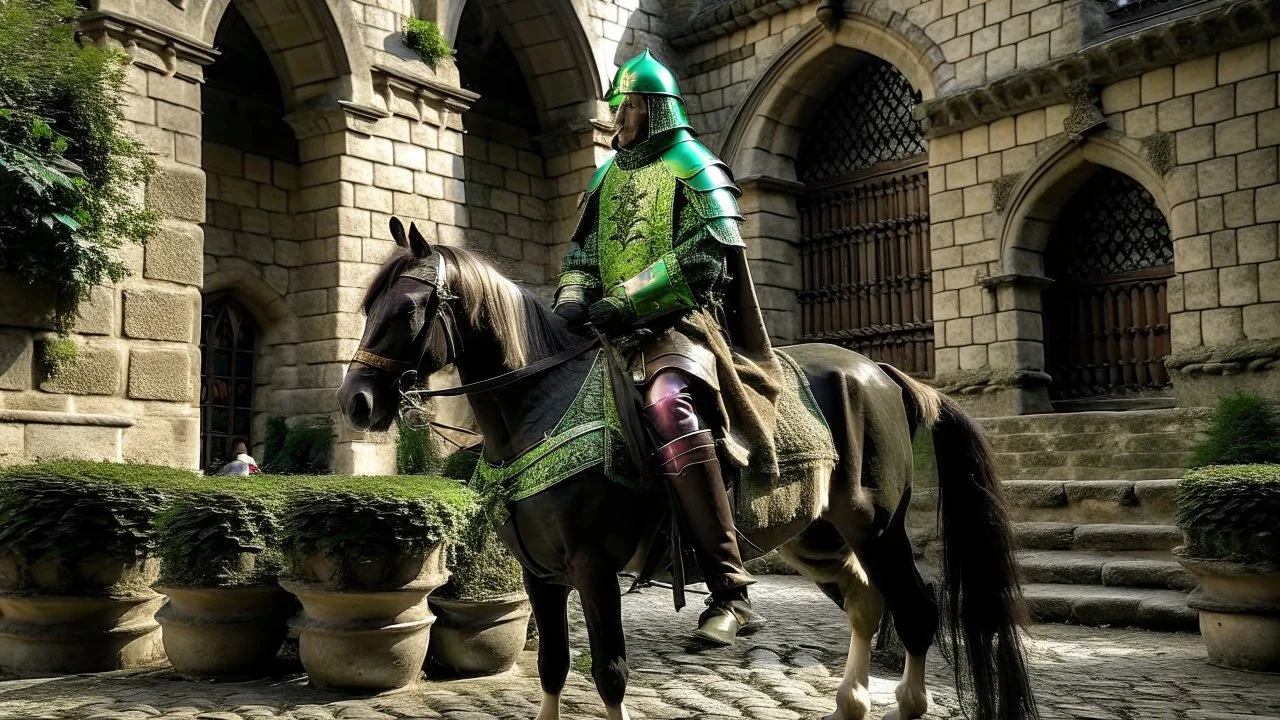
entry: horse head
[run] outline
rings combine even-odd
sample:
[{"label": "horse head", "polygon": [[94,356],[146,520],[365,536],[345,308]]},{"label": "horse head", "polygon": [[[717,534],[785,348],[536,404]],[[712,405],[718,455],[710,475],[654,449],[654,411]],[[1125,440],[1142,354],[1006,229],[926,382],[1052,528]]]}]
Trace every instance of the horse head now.
[{"label": "horse head", "polygon": [[346,423],[355,431],[386,430],[395,419],[399,406],[399,388],[407,372],[423,378],[451,362],[453,327],[448,304],[454,299],[446,287],[447,264],[445,254],[434,249],[412,223],[407,234],[400,220],[393,217],[390,222],[391,233],[401,248],[374,278],[365,296],[363,308],[366,319],[364,334],[337,394]]}]

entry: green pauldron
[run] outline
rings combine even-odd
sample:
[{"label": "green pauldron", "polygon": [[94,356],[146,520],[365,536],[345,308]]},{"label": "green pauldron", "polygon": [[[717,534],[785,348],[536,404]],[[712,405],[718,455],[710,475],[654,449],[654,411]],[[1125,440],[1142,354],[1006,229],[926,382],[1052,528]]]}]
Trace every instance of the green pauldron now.
[{"label": "green pauldron", "polygon": [[636,320],[641,322],[670,313],[686,310],[696,306],[696,301],[684,278],[677,261],[669,252],[629,280],[617,285],[609,291],[608,296],[624,301]]},{"label": "green pauldron", "polygon": [[557,291],[554,305],[557,306],[567,303],[576,303],[586,306],[589,302],[588,297],[589,289],[585,285],[577,284],[562,284]]}]

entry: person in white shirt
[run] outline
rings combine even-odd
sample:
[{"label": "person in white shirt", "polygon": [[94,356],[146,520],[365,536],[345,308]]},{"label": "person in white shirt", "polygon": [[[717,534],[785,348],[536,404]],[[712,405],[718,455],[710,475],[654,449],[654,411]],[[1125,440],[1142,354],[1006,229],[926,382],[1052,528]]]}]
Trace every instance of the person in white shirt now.
[{"label": "person in white shirt", "polygon": [[239,439],[233,445],[233,451],[235,458],[225,464],[217,471],[216,475],[248,475],[259,471],[255,460],[248,453],[247,443]]}]

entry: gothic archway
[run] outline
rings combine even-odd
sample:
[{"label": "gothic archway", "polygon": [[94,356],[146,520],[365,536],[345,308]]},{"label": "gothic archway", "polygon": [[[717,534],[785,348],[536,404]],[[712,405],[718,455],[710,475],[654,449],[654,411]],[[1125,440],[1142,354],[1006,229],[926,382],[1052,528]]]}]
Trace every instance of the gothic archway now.
[{"label": "gothic archway", "polygon": [[1162,394],[1171,383],[1162,361],[1171,351],[1166,289],[1168,280],[1174,275],[1173,250],[1169,226],[1152,195],[1135,180],[1110,168],[1100,168],[1081,186],[1063,208],[1046,247],[1045,272],[1054,283],[1045,292],[1045,352],[1047,369],[1054,380],[1050,396],[1065,410],[1077,405],[1084,407],[1099,400]]},{"label": "gothic archway", "polygon": [[800,201],[802,287],[798,295],[801,310],[802,340],[838,343],[920,377],[934,374],[934,347],[928,218],[928,162],[925,138],[911,112],[922,96],[896,68],[879,58],[868,56],[843,79],[807,128],[796,164],[797,177],[806,187]]},{"label": "gothic archway", "polygon": [[200,393],[201,433],[200,468],[207,471],[215,470],[232,457],[231,450],[236,439],[251,443],[253,412],[255,358],[259,343],[259,330],[251,315],[228,294],[218,294],[206,298],[202,315],[200,348],[201,354],[201,389]]}]

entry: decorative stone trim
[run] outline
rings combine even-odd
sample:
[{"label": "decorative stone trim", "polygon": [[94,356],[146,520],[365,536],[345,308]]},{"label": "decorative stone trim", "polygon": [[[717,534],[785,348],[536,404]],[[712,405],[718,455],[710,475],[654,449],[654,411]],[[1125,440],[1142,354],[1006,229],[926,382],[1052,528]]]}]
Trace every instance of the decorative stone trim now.
[{"label": "decorative stone trim", "polygon": [[1030,287],[1046,287],[1053,284],[1053,280],[1047,277],[1014,273],[991,276],[979,279],[979,284],[985,288],[994,289],[1002,286],[1015,284]]},{"label": "decorative stone trim", "polygon": [[[477,93],[424,77],[411,74],[385,65],[374,65],[372,69],[374,94],[381,99],[385,107],[374,110],[387,113],[383,116],[399,115],[434,124],[444,125],[443,115],[451,112],[460,114],[468,110],[479,97]],[[406,112],[405,107],[413,107],[417,114]]]},{"label": "decorative stone trim", "polygon": [[1273,37],[1280,32],[1280,4],[1267,0],[1236,0],[1195,15],[1177,19],[1092,45],[1039,66],[1005,76],[983,86],[923,102],[916,110],[928,138],[948,135],[1001,118],[1070,100],[1069,91],[1080,80],[1103,86],[1151,70]]},{"label": "decorative stone trim", "polygon": [[0,423],[46,424],[51,425],[86,426],[127,428],[136,425],[136,419],[131,417],[101,414],[48,411],[41,411],[0,409]]},{"label": "decorative stone trim", "polygon": [[1234,344],[1206,347],[1199,347],[1169,355],[1164,361],[1168,369],[1188,376],[1205,375],[1226,375],[1280,368],[1280,338],[1271,340],[1249,341]]},{"label": "decorative stone trim", "polygon": [[752,175],[736,179],[736,183],[741,189],[746,190],[772,192],[796,196],[803,195],[806,189],[804,184],[799,182],[786,180],[766,175]]},{"label": "decorative stone trim", "polygon": [[996,212],[1000,213],[1004,212],[1015,188],[1018,181],[1021,177],[1022,173],[1012,173],[998,178],[992,183],[993,207]]},{"label": "decorative stone trim", "polygon": [[1064,121],[1064,132],[1074,140],[1079,140],[1086,134],[1092,131],[1106,126],[1106,120],[1101,110],[1100,98],[1096,87],[1086,82],[1079,82],[1072,85],[1067,91],[1071,106],[1071,112]]},{"label": "decorative stone trim", "polygon": [[946,394],[971,394],[995,392],[1004,389],[1034,389],[1048,387],[1052,382],[1052,378],[1047,374],[1038,370],[1017,370],[983,368],[974,370],[962,371],[940,375],[929,383]]},{"label": "decorative stone trim", "polygon": [[1162,176],[1173,169],[1175,162],[1175,139],[1171,133],[1163,132],[1156,132],[1141,139],[1144,158],[1156,173]]},{"label": "decorative stone trim", "polygon": [[220,54],[218,50],[196,38],[138,18],[129,17],[107,10],[94,10],[83,13],[77,20],[77,32],[101,48],[117,42],[130,56],[135,63],[165,74],[193,82],[203,82],[201,67],[211,64]]},{"label": "decorative stone trim", "polygon": [[700,11],[691,18],[686,27],[681,30],[670,40],[670,44],[677,49],[681,49],[729,35],[738,30],[743,29],[793,8],[806,4],[809,0],[731,0]]}]

